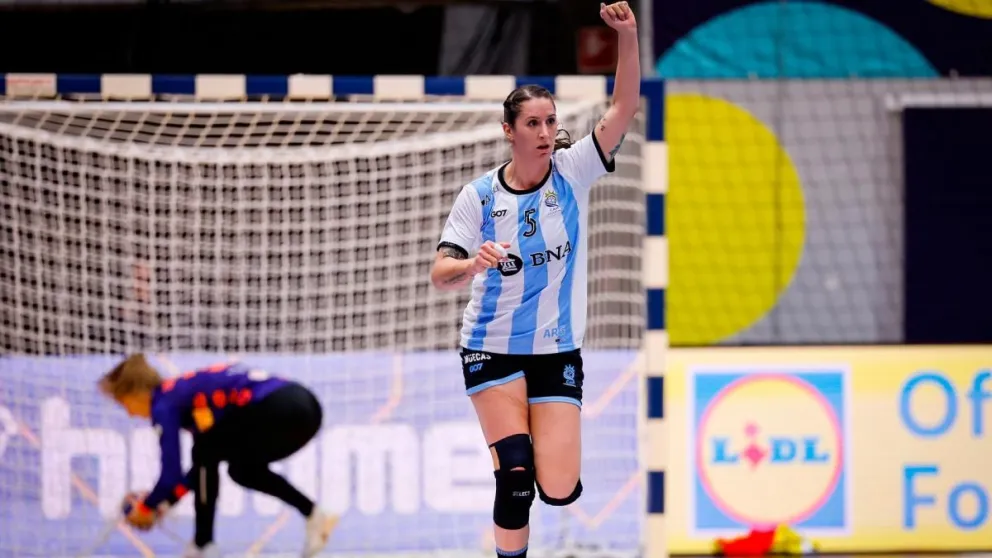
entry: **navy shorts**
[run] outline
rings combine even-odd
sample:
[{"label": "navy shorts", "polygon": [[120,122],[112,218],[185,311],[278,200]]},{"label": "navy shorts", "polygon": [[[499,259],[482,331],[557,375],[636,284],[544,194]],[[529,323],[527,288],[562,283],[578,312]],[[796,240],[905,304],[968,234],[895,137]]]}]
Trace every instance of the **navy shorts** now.
[{"label": "navy shorts", "polygon": [[463,348],[460,353],[467,396],[477,393],[491,387],[507,383],[519,378],[525,378],[527,386],[527,396],[530,404],[549,402],[566,402],[581,407],[583,381],[584,375],[582,358],[580,349],[560,353],[533,355],[507,355],[467,349]]}]

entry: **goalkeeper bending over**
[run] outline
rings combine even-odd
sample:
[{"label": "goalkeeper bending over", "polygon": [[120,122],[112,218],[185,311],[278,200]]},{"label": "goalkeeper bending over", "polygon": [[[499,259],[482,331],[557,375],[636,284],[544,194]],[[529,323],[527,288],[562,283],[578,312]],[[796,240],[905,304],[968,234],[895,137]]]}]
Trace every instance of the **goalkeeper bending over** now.
[{"label": "goalkeeper bending over", "polygon": [[[204,558],[220,555],[213,541],[215,512],[219,486],[218,465],[226,460],[230,478],[241,486],[270,495],[297,509],[306,519],[306,539],[302,557],[313,557],[325,546],[337,519],[317,509],[314,502],[269,468],[269,464],[289,457],[305,446],[319,430],[322,422],[322,409],[316,397],[302,385],[238,364],[223,364],[185,374],[179,378],[163,379],[141,354],[135,354],[120,363],[99,381],[100,389],[128,411],[129,415],[150,419],[160,437],[161,457],[161,476],[152,491],[132,507],[126,522],[141,530],[149,530],[161,514],[191,490],[195,493],[195,537],[184,553],[184,558]],[[192,468],[185,476],[180,468],[180,428],[193,433]]]}]

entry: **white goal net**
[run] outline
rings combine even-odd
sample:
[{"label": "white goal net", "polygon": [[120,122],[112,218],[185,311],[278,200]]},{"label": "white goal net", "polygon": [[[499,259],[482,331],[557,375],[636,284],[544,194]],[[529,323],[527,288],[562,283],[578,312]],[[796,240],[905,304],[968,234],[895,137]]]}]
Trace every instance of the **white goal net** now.
[{"label": "white goal net", "polygon": [[[427,278],[441,227],[460,187],[506,159],[499,105],[427,99],[417,103],[122,103],[54,101],[0,104],[0,349],[6,355],[0,359],[0,556],[175,555],[181,546],[161,532],[139,535],[122,528],[96,549],[89,548],[127,490],[149,488],[157,476],[157,444],[151,429],[129,419],[97,394],[93,382],[126,352],[146,351],[166,375],[235,357],[302,381],[313,388],[325,406],[324,429],[306,451],[280,465],[293,481],[343,519],[327,550],[335,555],[390,556],[491,555],[492,472],[490,458],[463,388],[456,348],[459,323],[468,292],[439,293]],[[637,123],[618,158],[618,170],[594,186],[589,221],[589,289],[582,500],[563,511],[534,503],[531,554],[564,551],[581,555],[622,556],[638,551],[642,516],[637,431],[637,383],[632,368],[642,329],[641,241],[644,228],[640,165],[644,123]],[[302,543],[302,521],[267,497],[247,494],[224,478],[217,541],[231,555],[292,555]],[[559,103],[564,125],[576,140],[590,129],[605,108],[599,103]],[[170,521],[176,533],[191,536],[189,497]]]}]

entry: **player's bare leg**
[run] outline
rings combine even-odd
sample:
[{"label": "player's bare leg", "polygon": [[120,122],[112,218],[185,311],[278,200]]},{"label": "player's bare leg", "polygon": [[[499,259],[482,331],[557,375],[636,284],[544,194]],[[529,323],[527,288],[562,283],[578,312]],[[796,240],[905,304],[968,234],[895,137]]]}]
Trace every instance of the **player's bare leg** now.
[{"label": "player's bare leg", "polygon": [[557,506],[566,506],[579,498],[582,488],[580,480],[581,456],[581,433],[580,408],[573,404],[561,402],[534,403],[530,409],[530,427],[533,441],[537,486],[541,500],[550,505]]},{"label": "player's bare leg", "polygon": [[530,445],[528,423],[528,406],[525,380],[521,378],[505,384],[488,388],[470,396],[492,456],[497,484],[496,495],[494,501],[494,533],[498,556],[516,556],[525,557],[529,536],[529,510],[534,498],[534,486],[533,453]]}]

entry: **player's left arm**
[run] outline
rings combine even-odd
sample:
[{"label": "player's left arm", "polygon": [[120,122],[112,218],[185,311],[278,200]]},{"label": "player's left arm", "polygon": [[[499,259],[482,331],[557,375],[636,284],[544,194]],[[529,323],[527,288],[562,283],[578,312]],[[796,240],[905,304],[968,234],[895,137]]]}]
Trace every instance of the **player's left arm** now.
[{"label": "player's left arm", "polygon": [[639,109],[641,75],[637,25],[633,12],[625,0],[608,5],[601,4],[600,15],[606,24],[618,33],[618,58],[613,97],[613,103],[598,123],[593,133],[597,144],[607,162],[612,162],[622,144],[630,123]]}]

